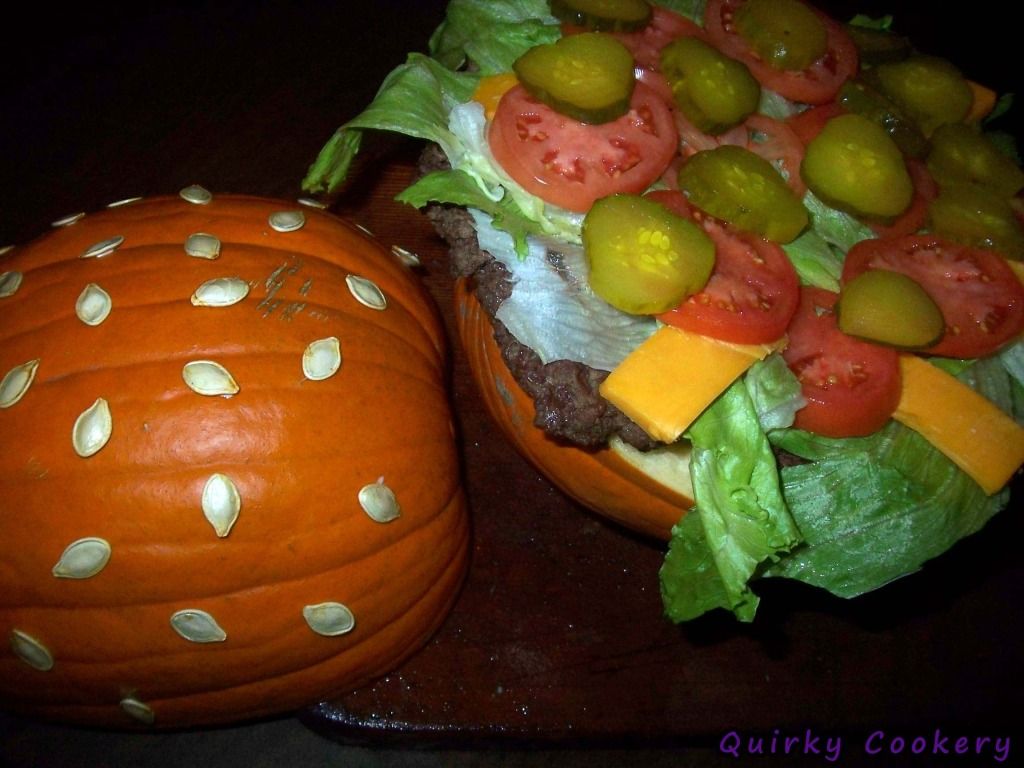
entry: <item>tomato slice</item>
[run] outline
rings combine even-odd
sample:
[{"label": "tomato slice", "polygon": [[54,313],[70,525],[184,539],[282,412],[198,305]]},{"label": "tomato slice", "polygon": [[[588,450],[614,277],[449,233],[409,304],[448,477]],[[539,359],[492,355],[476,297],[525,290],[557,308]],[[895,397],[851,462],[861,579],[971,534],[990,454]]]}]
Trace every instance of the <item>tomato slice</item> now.
[{"label": "tomato slice", "polygon": [[788,342],[783,357],[800,382],[807,404],[796,413],[794,427],[828,437],[853,437],[870,435],[885,426],[898,405],[901,393],[899,354],[895,349],[872,344],[845,334],[838,329],[833,308],[839,294],[810,286],[801,288],[798,309],[788,329]]},{"label": "tomato slice", "polygon": [[925,226],[929,213],[929,204],[938,196],[939,188],[924,162],[913,158],[905,157],[908,172],[914,187],[914,192],[910,205],[896,220],[888,224],[883,224],[876,222],[868,222],[869,227],[881,238],[893,238],[916,233]]},{"label": "tomato slice", "polygon": [[857,244],[847,252],[842,278],[845,283],[869,269],[886,269],[903,273],[918,282],[938,305],[946,322],[946,333],[939,343],[924,351],[929,354],[961,358],[982,357],[993,353],[1024,330],[1024,287],[1001,255],[991,251],[953,243],[930,235],[908,235],[891,239],[868,239]]},{"label": "tomato slice", "polygon": [[658,319],[686,330],[733,343],[754,344],[774,342],[783,336],[797,306],[799,290],[799,278],[785,253],[776,243],[734,229],[725,223],[702,213],[689,204],[684,195],[679,191],[659,190],[647,194],[678,215],[698,221],[716,245],[715,265],[707,283],[702,291],[690,297],[675,309],[659,315]]},{"label": "tomato slice", "polygon": [[837,101],[831,101],[825,104],[813,106],[788,118],[786,122],[805,147],[821,132],[827,122],[833,118],[846,113],[844,107]]},{"label": "tomato slice", "polygon": [[708,0],[704,17],[704,26],[709,39],[725,53],[745,63],[763,86],[791,100],[811,104],[823,104],[834,99],[843,83],[857,73],[859,60],[856,46],[842,25],[819,11],[815,11],[824,23],[827,34],[827,52],[819,59],[805,70],[793,71],[778,69],[762,60],[735,28],[733,23],[734,13],[745,0]]},{"label": "tomato slice", "polygon": [[601,124],[585,124],[560,114],[532,97],[520,86],[512,87],[501,99],[489,129],[489,144],[494,157],[504,170],[527,191],[547,202],[575,212],[586,212],[595,200],[616,193],[640,193],[663,173],[676,152],[678,137],[669,108],[649,87],[637,82],[627,114],[613,121]]}]

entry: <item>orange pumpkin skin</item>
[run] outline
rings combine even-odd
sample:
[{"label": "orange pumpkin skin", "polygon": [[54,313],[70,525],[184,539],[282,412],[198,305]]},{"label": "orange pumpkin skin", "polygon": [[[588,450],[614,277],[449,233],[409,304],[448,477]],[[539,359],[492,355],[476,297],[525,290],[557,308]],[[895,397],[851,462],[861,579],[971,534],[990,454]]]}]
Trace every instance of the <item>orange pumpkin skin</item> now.
[{"label": "orange pumpkin skin", "polygon": [[521,454],[567,495],[591,510],[638,532],[665,540],[670,537],[672,527],[692,504],[691,499],[649,477],[608,448],[588,450],[554,441],[534,425],[535,407],[531,398],[522,390],[509,370],[494,339],[491,321],[464,278],[455,287],[456,326],[476,384],[490,415]]},{"label": "orange pumpkin skin", "polygon": [[[270,225],[272,214],[303,208],[291,202],[218,195],[202,206],[179,197],[153,198],[91,214],[0,257],[4,297],[0,299],[0,377],[28,361],[39,360],[32,384],[8,376],[0,396],[0,630],[8,640],[0,657],[0,701],[4,708],[52,719],[112,727],[180,727],[242,720],[292,710],[384,675],[427,641],[454,602],[467,565],[468,525],[447,395],[443,330],[434,306],[414,275],[376,242],[334,216],[308,208],[301,229],[280,232]],[[78,416],[100,397],[107,402],[112,426],[107,442],[93,455],[80,456],[71,435]],[[240,387],[234,395],[200,394],[184,381],[184,365],[197,360],[217,361]],[[239,277],[249,294],[230,306],[194,306],[189,298],[206,280]],[[76,316],[76,300],[90,282],[107,291],[112,309],[102,324],[88,325]],[[367,486],[385,496],[390,488],[401,514],[385,523],[371,518],[359,494]],[[312,343],[333,337],[340,341],[341,364],[334,374],[330,344],[313,346],[329,364],[306,373],[302,357]],[[184,245],[193,233],[214,234],[222,244],[217,259],[190,257]],[[347,277],[371,280],[386,300],[384,309],[358,302]],[[228,477],[241,501],[236,520],[224,531],[235,507],[223,481],[204,507],[204,490],[213,475]],[[80,258],[90,246],[116,236],[125,240],[101,258]],[[373,305],[378,295],[369,283],[355,282]],[[65,561],[63,553],[73,542],[84,557]]]}]

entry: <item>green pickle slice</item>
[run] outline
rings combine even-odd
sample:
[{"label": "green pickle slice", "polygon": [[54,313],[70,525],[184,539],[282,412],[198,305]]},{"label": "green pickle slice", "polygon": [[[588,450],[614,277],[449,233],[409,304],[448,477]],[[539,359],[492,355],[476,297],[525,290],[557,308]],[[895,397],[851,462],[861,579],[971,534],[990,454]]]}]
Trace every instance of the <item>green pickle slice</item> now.
[{"label": "green pickle slice", "polygon": [[716,135],[737,125],[758,108],[761,92],[760,85],[743,63],[725,55],[709,44],[695,37],[681,37],[663,48],[660,57],[661,71],[669,82],[676,105],[697,128],[705,133]]},{"label": "green pickle slice", "polygon": [[869,341],[903,349],[922,349],[932,346],[941,339],[945,331],[945,321],[936,303],[916,281],[901,273],[885,270],[870,270],[861,274],[843,286],[836,307],[838,328],[845,333]]},{"label": "green pickle slice", "polygon": [[913,199],[914,187],[900,149],[886,131],[866,117],[854,113],[831,118],[817,136],[808,144],[801,167],[801,175],[812,192],[829,205],[859,216],[890,221],[903,212]]},{"label": "green pickle slice", "polygon": [[828,48],[828,37],[825,25],[815,12],[799,0],[747,0],[735,13],[734,21],[736,29],[766,63],[777,69],[798,71],[805,69],[824,56]]},{"label": "green pickle slice", "polygon": [[704,211],[741,229],[780,243],[791,242],[808,224],[808,213],[801,201],[771,163],[747,149],[729,144],[696,153],[679,169],[678,184],[691,203]]},{"label": "green pickle slice", "polygon": [[632,314],[655,314],[675,308],[689,296],[701,290],[709,279],[715,260],[715,246],[709,236],[695,223],[673,213],[657,202],[638,195],[617,194],[597,200],[584,219],[582,234],[584,248],[590,267],[590,284],[595,294],[619,310]]},{"label": "green pickle slice", "polygon": [[611,35],[597,32],[566,36],[553,43],[533,47],[514,62],[513,69],[520,82],[529,93],[558,112],[581,122],[596,124],[613,121],[627,112],[635,85],[634,60],[628,49]]},{"label": "green pickle slice", "polygon": [[904,153],[915,158],[924,158],[928,151],[928,141],[913,120],[909,119],[893,102],[868,84],[858,81],[847,81],[840,89],[838,101],[849,112],[859,114],[868,118],[885,129]]},{"label": "green pickle slice", "polygon": [[865,70],[865,77],[916,123],[927,137],[940,125],[961,121],[965,119],[973,103],[973,92],[967,81],[957,68],[945,59],[923,55],[914,55],[902,61],[882,64]]},{"label": "green pickle slice", "polygon": [[980,184],[1006,197],[1012,197],[1024,187],[1024,173],[1011,157],[1002,152],[981,132],[963,123],[951,123],[940,127],[932,134],[930,151],[927,160],[928,169],[940,185],[967,183]]},{"label": "green pickle slice", "polygon": [[993,250],[1010,259],[1024,260],[1024,232],[1008,199],[990,189],[974,184],[956,184],[942,188],[939,194],[929,205],[929,226],[932,232],[947,239],[970,246]]},{"label": "green pickle slice", "polygon": [[648,25],[652,16],[652,8],[646,0],[551,0],[551,14],[563,22],[595,31],[626,32],[636,32]]}]

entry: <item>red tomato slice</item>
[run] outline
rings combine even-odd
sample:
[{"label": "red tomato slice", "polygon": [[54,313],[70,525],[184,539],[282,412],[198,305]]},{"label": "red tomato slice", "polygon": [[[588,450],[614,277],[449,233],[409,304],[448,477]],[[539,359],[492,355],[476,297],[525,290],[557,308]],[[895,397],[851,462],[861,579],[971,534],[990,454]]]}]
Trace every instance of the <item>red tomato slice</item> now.
[{"label": "red tomato slice", "polygon": [[839,295],[813,286],[800,289],[799,307],[788,329],[789,342],[782,356],[800,381],[807,404],[796,413],[795,427],[828,437],[853,437],[870,435],[885,426],[898,404],[901,393],[899,354],[896,350],[857,339],[841,332],[832,309]]},{"label": "red tomato slice", "polygon": [[847,112],[838,102],[832,101],[824,104],[811,107],[788,118],[786,122],[805,147],[819,134],[829,120]]},{"label": "red tomato slice", "polygon": [[931,235],[908,235],[893,239],[871,239],[857,243],[847,254],[841,279],[846,283],[868,269],[887,269],[905,274],[919,283],[938,305],[946,322],[946,334],[938,344],[927,350],[929,354],[961,358],[982,357],[993,353],[1024,330],[1024,287],[1003,258],[994,252],[944,241]]},{"label": "red tomato slice", "polygon": [[868,222],[869,226],[880,238],[894,238],[915,233],[924,227],[928,218],[929,205],[938,194],[938,187],[924,162],[911,158],[906,158],[907,168],[914,186],[914,195],[908,208],[890,224],[882,224],[875,222]]},{"label": "red tomato slice", "polygon": [[828,49],[824,56],[806,69],[798,71],[781,70],[769,65],[758,56],[733,26],[734,13],[745,0],[708,0],[704,18],[704,27],[709,38],[725,53],[745,63],[759,83],[791,100],[811,104],[822,104],[832,100],[843,83],[857,73],[859,62],[856,46],[841,25],[823,13],[815,9],[826,27]]},{"label": "red tomato slice", "polygon": [[489,144],[494,157],[504,170],[527,191],[547,202],[577,212],[586,212],[596,199],[615,193],[640,193],[662,174],[676,152],[678,137],[669,108],[651,89],[637,82],[628,112],[617,120],[602,124],[585,124],[560,114],[532,97],[520,86],[513,87],[502,97],[489,130]]},{"label": "red tomato slice", "polygon": [[717,246],[715,266],[708,282],[701,292],[690,297],[674,310],[659,315],[660,320],[692,332],[734,343],[753,344],[774,342],[783,336],[797,306],[799,287],[798,276],[784,251],[775,243],[734,229],[725,223],[704,214],[691,206],[681,192],[662,190],[647,194],[676,214],[698,221]]}]

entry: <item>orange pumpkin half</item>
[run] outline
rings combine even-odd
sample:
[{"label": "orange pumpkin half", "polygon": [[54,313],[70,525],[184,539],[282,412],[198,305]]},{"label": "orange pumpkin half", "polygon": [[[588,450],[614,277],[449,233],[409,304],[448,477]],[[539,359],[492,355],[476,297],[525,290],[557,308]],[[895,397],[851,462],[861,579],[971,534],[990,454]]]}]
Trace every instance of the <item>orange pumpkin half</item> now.
[{"label": "orange pumpkin half", "polygon": [[430,298],[407,267],[362,232],[327,213],[280,201],[208,194],[192,187],[180,195],[136,201],[61,222],[53,231],[0,257],[0,627],[0,706],[71,723],[176,727],[241,720],[294,709],[383,675],[424,643],[451,607],[467,564],[468,526],[446,389],[442,327]]},{"label": "orange pumpkin half", "polygon": [[693,504],[688,468],[689,454],[685,447],[659,448],[645,454],[620,441],[613,441],[607,448],[588,450],[555,441],[534,425],[535,409],[533,401],[520,387],[505,363],[494,337],[490,318],[477,300],[468,281],[461,278],[455,286],[456,324],[475,382],[489,413],[515,447],[562,491],[591,510],[638,532],[667,540],[672,527]]}]

